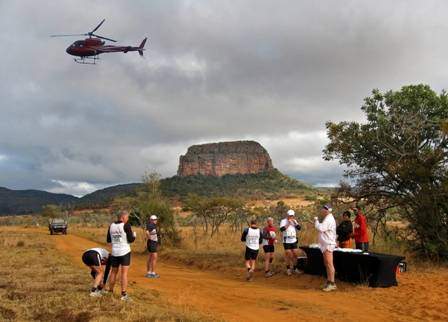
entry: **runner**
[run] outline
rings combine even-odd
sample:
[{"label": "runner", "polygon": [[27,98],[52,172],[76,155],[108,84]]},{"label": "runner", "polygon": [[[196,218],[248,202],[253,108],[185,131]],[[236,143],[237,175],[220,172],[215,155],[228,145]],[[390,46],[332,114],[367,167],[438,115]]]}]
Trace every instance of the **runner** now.
[{"label": "runner", "polygon": [[93,285],[90,292],[90,297],[97,297],[102,295],[101,291],[103,289],[108,277],[110,269],[109,252],[102,248],[93,248],[85,251],[82,256],[82,262],[86,265],[91,269],[91,273],[90,273],[94,280]]},{"label": "runner", "polygon": [[121,300],[129,300],[127,293],[128,276],[127,277],[131,259],[131,252],[130,243],[134,242],[137,233],[132,232],[131,226],[128,222],[129,218],[129,213],[126,211],[120,211],[117,221],[111,224],[108,230],[107,237],[107,242],[112,244],[112,249],[110,258],[112,269],[109,282],[109,291],[113,293],[113,291],[119,267],[121,266]]},{"label": "runner", "polygon": [[154,215],[151,215],[146,227],[146,231],[147,247],[149,254],[147,262],[147,273],[144,277],[153,278],[158,278],[160,277],[155,271],[156,264],[158,255],[157,252],[158,245],[160,244],[159,231],[157,226],[157,222],[158,218]]},{"label": "runner", "polygon": [[271,277],[274,275],[270,268],[274,258],[274,253],[275,249],[274,245],[277,241],[276,236],[276,229],[273,224],[275,220],[270,216],[267,220],[267,226],[263,230],[263,249],[265,253],[265,278]]},{"label": "runner", "polygon": [[286,273],[288,276],[292,275],[293,269],[295,273],[300,273],[300,269],[294,268],[296,266],[299,253],[298,252],[298,245],[297,232],[300,231],[301,227],[295,218],[295,211],[291,209],[287,211],[287,217],[281,220],[280,225],[280,231],[282,231],[283,237],[283,242],[285,253],[285,259],[287,267]]},{"label": "runner", "polygon": [[326,268],[327,276],[327,281],[324,286],[322,290],[327,292],[336,290],[337,288],[335,282],[335,271],[333,261],[333,252],[336,247],[336,223],[334,218],[332,214],[332,209],[330,205],[325,205],[321,210],[321,214],[324,218],[322,223],[319,223],[318,217],[314,217],[315,223],[315,227],[318,231],[319,235],[318,239],[320,248],[322,252],[324,264]]},{"label": "runner", "polygon": [[259,251],[259,247],[262,242],[262,234],[260,230],[257,226],[256,220],[251,220],[250,227],[246,228],[243,232],[241,239],[241,241],[246,243],[245,260],[245,265],[247,269],[247,273],[246,280],[251,282],[253,279],[253,275],[255,268],[256,261]]}]

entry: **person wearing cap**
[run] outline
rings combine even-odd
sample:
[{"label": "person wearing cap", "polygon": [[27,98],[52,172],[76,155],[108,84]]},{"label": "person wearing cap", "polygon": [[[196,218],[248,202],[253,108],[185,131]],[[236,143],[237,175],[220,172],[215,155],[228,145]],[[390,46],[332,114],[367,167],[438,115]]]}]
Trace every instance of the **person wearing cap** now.
[{"label": "person wearing cap", "polygon": [[262,243],[265,256],[264,261],[265,259],[265,277],[271,277],[274,275],[270,268],[274,258],[274,254],[275,248],[274,244],[277,242],[276,235],[276,229],[274,225],[274,220],[271,216],[267,220],[267,224],[263,231],[263,243]]},{"label": "person wearing cap", "polygon": [[318,231],[319,236],[318,239],[319,247],[323,255],[323,259],[327,274],[327,281],[323,288],[323,291],[333,291],[337,289],[335,282],[335,270],[333,262],[333,252],[336,247],[336,223],[334,218],[332,214],[332,208],[328,205],[324,205],[321,210],[321,215],[323,219],[322,223],[320,223],[318,217],[314,218],[315,223],[315,227]]},{"label": "person wearing cap", "polygon": [[[293,269],[296,265],[298,256],[298,245],[297,232],[300,231],[301,227],[295,218],[295,214],[294,210],[290,209],[287,212],[287,217],[281,220],[280,225],[280,231],[282,232],[284,251],[285,249],[285,259],[287,268],[286,273],[288,276],[292,275]],[[294,272],[299,273],[300,271],[296,269]]]},{"label": "person wearing cap", "polygon": [[245,264],[247,271],[246,281],[252,281],[260,245],[263,239],[261,230],[257,227],[257,223],[255,219],[250,221],[250,226],[244,229],[241,237],[241,241],[245,243],[246,247],[245,254]]},{"label": "person wearing cap", "polygon": [[357,206],[353,208],[356,214],[356,216],[354,222],[354,236],[356,249],[359,249],[363,251],[368,251],[369,245],[366,217],[365,216],[362,212],[361,208],[357,205]]},{"label": "person wearing cap", "polygon": [[160,237],[159,230],[157,224],[158,219],[156,215],[151,215],[148,222],[146,226],[146,230],[147,248],[149,253],[147,263],[147,273],[145,276],[149,278],[159,278],[160,276],[155,272],[158,255],[157,250],[160,243]]}]

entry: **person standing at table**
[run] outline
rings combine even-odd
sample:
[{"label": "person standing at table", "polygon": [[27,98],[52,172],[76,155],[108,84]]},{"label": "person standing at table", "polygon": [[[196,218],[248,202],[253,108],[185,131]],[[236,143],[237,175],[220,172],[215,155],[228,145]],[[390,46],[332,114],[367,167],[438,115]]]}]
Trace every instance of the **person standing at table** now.
[{"label": "person standing at table", "polygon": [[338,247],[343,248],[351,248],[351,240],[353,233],[353,227],[352,223],[350,219],[351,215],[350,211],[345,211],[342,215],[342,222],[338,225],[336,230],[337,236]]},{"label": "person standing at table", "polygon": [[[286,273],[288,276],[292,275],[293,269],[296,266],[298,257],[298,245],[297,232],[300,231],[301,227],[295,218],[295,214],[294,210],[290,209],[287,212],[287,217],[281,220],[280,225],[280,230],[283,236],[283,244],[285,252],[285,259],[287,267]],[[294,273],[299,273],[301,272],[295,269]]]},{"label": "person standing at table", "polygon": [[323,255],[323,259],[327,274],[327,281],[322,290],[327,292],[336,290],[337,288],[335,282],[335,270],[333,262],[333,252],[336,247],[336,223],[334,218],[332,214],[332,209],[330,205],[325,205],[321,210],[321,214],[324,218],[321,224],[317,216],[314,219],[315,223],[315,227],[318,231],[319,235],[318,240],[320,249]]},{"label": "person standing at table", "polygon": [[359,249],[363,251],[368,251],[369,245],[366,217],[365,216],[362,212],[361,208],[357,205],[354,209],[355,213],[356,211],[356,216],[354,222],[354,237],[355,241],[356,249]]}]

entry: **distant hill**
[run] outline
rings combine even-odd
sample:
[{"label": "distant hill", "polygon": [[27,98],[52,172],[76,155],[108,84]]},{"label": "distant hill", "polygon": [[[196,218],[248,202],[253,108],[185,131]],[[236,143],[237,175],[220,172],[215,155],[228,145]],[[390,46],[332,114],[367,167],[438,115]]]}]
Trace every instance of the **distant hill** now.
[{"label": "distant hill", "polygon": [[67,194],[58,194],[37,190],[11,190],[6,188],[0,187],[0,215],[15,214],[20,214],[40,212],[43,206],[47,204],[57,204],[55,205],[74,203],[78,201],[78,198]]},{"label": "distant hill", "polygon": [[[265,197],[303,192],[315,189],[305,183],[282,174],[279,170],[274,169],[269,171],[253,174],[247,174],[225,175],[220,177],[199,175],[182,177],[178,176],[167,178],[161,180],[161,190],[166,197],[181,199],[192,193],[204,196],[238,196],[243,197],[260,196]],[[79,198],[70,195],[54,194],[42,191],[30,190],[11,190],[0,187],[0,214],[20,214],[40,211],[45,204],[73,204],[78,208],[95,208],[108,206],[115,197],[133,195],[138,188],[142,187],[142,183],[130,183],[104,188]]]}]

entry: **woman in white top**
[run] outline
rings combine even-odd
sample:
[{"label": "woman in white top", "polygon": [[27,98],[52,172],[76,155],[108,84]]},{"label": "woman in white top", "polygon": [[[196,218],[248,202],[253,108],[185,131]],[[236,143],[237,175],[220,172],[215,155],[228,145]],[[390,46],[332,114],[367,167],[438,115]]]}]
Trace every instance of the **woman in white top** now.
[{"label": "woman in white top", "polygon": [[319,246],[322,252],[324,264],[326,268],[327,274],[327,282],[322,291],[331,291],[336,290],[335,277],[335,271],[333,263],[333,252],[336,247],[336,223],[334,218],[332,214],[332,209],[330,205],[326,205],[321,209],[321,214],[324,218],[321,224],[316,216],[315,219],[315,227],[319,233]]},{"label": "woman in white top", "polygon": [[246,281],[252,281],[255,268],[256,261],[258,254],[260,245],[263,239],[261,230],[257,226],[256,220],[251,220],[249,228],[244,229],[241,237],[241,241],[245,243],[246,247],[245,256],[245,264],[247,271]]}]

